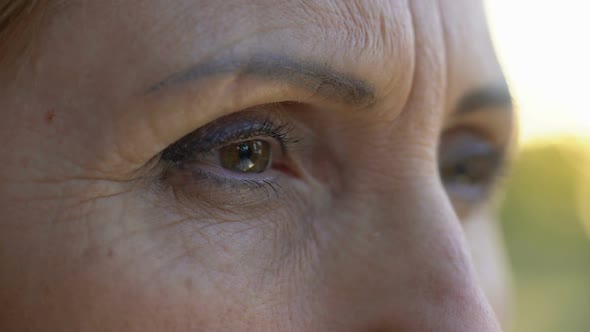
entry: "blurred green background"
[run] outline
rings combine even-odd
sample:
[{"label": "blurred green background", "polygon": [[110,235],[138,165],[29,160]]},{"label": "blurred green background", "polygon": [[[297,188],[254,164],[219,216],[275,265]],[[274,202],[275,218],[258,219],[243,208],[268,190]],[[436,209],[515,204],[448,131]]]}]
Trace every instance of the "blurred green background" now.
[{"label": "blurred green background", "polygon": [[507,183],[507,190],[501,209],[501,219],[509,257],[513,270],[515,305],[513,314],[512,332],[543,332],[548,331],[586,332],[590,331],[590,223],[590,195],[589,145],[570,137],[528,144],[522,148],[516,159]]},{"label": "blurred green background", "polygon": [[588,41],[590,1],[570,0],[485,0],[488,22],[498,56],[514,96],[518,112],[520,149],[507,182],[507,189],[500,211],[503,229],[513,273],[515,306],[513,311],[511,332],[590,332],[590,107],[587,102],[590,71],[590,45]]}]

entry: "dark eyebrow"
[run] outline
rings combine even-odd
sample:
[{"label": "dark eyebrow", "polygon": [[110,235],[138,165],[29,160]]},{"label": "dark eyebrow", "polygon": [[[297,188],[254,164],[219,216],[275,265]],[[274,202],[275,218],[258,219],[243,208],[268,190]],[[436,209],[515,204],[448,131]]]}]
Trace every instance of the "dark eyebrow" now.
[{"label": "dark eyebrow", "polygon": [[456,107],[456,113],[467,113],[494,107],[504,107],[511,110],[513,105],[512,96],[506,84],[504,83],[498,85],[486,86],[473,90],[462,97],[459,101]]},{"label": "dark eyebrow", "polygon": [[308,90],[315,94],[344,103],[355,105],[367,105],[373,103],[375,98],[373,87],[363,81],[348,74],[337,72],[326,64],[320,64],[307,61],[297,61],[289,56],[264,54],[251,56],[246,59],[232,58],[218,58],[209,63],[199,64],[188,69],[174,74],[151,86],[146,92],[150,93],[173,86],[215,75],[236,73],[238,75],[256,76],[273,81],[280,81],[289,83],[297,87]]}]

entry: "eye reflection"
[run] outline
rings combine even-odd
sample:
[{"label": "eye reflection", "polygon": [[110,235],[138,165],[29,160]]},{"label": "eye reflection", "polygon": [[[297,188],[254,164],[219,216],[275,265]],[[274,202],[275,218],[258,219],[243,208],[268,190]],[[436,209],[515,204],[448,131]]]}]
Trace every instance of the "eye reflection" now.
[{"label": "eye reflection", "polygon": [[251,140],[227,145],[218,150],[218,155],[220,166],[228,170],[241,173],[259,173],[263,172],[269,168],[271,159],[271,148],[269,143],[263,140]]}]

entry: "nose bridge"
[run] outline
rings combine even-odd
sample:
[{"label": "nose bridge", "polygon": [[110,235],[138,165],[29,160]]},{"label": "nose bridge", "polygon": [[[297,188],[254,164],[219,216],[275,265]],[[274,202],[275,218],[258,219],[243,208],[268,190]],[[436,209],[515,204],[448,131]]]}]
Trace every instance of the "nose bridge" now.
[{"label": "nose bridge", "polygon": [[476,281],[468,255],[462,231],[451,208],[444,198],[444,192],[417,180],[405,188],[381,189],[380,195],[374,196],[360,203],[343,202],[342,219],[336,222],[346,226],[339,229],[324,248],[322,259],[323,288],[322,310],[330,310],[325,317],[327,321],[348,322],[340,331],[498,331],[495,319]]},{"label": "nose bridge", "polygon": [[[368,130],[359,135],[353,145],[364,149],[347,149],[351,163],[342,168],[344,184],[329,212],[318,222],[320,229],[319,287],[313,295],[319,304],[316,311],[325,328],[317,330],[358,331],[500,331],[495,317],[478,284],[469,256],[462,230],[437,176],[435,152],[436,139],[441,125],[447,86],[445,50],[444,37],[438,27],[441,22],[440,13],[432,10],[427,2],[409,2],[414,22],[415,60],[411,91],[401,113],[396,115],[395,121],[380,124],[382,130]],[[421,26],[419,22],[434,22]]]}]

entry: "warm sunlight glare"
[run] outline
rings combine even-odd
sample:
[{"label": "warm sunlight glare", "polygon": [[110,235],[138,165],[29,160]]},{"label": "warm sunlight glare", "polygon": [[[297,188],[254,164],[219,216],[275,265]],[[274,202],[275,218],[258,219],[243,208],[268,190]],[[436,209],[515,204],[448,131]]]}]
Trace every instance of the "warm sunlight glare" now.
[{"label": "warm sunlight glare", "polygon": [[590,31],[590,1],[576,0],[485,0],[492,34],[499,57],[517,102],[520,120],[520,141],[525,144],[536,139],[556,135],[572,135],[590,137],[590,101],[585,98],[590,98],[590,39],[588,35]]},{"label": "warm sunlight glare", "polygon": [[[578,186],[577,199],[577,205],[578,211],[577,211],[588,234],[590,237],[590,204],[589,200],[590,196],[590,171],[586,169],[582,176],[582,181],[583,185]],[[590,151],[587,156],[587,162],[590,163]]]}]

